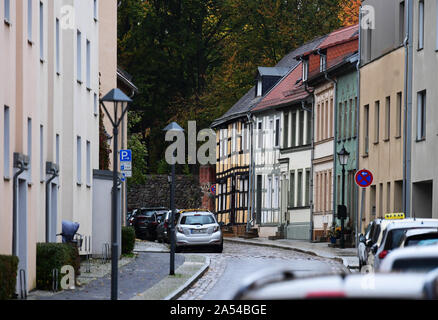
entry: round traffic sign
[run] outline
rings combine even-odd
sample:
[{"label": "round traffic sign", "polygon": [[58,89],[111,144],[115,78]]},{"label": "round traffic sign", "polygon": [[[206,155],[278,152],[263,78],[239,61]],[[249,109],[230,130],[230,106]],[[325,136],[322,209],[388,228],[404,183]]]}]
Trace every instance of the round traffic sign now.
[{"label": "round traffic sign", "polygon": [[211,193],[214,195],[216,195],[216,184],[213,184],[210,189]]},{"label": "round traffic sign", "polygon": [[370,186],[373,182],[373,176],[371,172],[365,169],[358,172],[357,173],[355,177],[356,184],[360,187],[362,188],[366,188]]}]

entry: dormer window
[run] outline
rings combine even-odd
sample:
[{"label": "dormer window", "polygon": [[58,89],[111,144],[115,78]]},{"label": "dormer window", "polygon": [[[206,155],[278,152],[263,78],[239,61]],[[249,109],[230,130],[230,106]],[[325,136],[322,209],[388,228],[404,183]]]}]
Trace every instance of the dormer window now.
[{"label": "dormer window", "polygon": [[308,59],[303,59],[302,64],[303,62],[303,73],[302,78],[303,82],[307,81],[308,79],[309,63]]},{"label": "dormer window", "polygon": [[325,72],[327,68],[327,56],[325,54],[321,54],[320,57],[320,72]]},{"label": "dormer window", "polygon": [[262,95],[262,90],[263,86],[262,79],[260,78],[257,83],[257,97],[261,97]]}]

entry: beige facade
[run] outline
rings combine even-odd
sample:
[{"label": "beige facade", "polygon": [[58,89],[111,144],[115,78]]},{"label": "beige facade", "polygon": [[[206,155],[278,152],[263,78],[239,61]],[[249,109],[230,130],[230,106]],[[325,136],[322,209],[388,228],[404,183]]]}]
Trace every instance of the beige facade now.
[{"label": "beige facade", "polygon": [[[364,210],[362,218],[362,226],[366,227],[373,219],[382,217],[387,213],[402,212],[403,176],[403,154],[404,102],[404,89],[405,81],[404,77],[405,55],[405,49],[401,47],[363,66],[360,71],[361,82],[360,87],[360,100],[359,165],[358,169],[368,169],[373,173],[374,179],[372,186],[366,189]],[[361,207],[362,191],[359,195],[359,208]]]},{"label": "beige facade", "polygon": [[[420,7],[420,1],[416,0],[413,5],[414,10],[413,15],[414,19],[413,26],[413,83],[412,96],[411,169],[411,216],[430,218],[438,218],[438,189],[436,184],[438,180],[438,168],[435,163],[438,156],[437,141],[438,124],[437,126],[438,112],[435,105],[438,100],[438,92],[436,88],[436,70],[438,70],[438,13],[438,1],[424,1]],[[423,44],[421,49],[420,38]]]},{"label": "beige facade", "polygon": [[[98,109],[96,104],[99,90],[99,39],[98,13],[92,0],[73,0],[51,1],[47,0],[9,1],[10,7],[6,8],[5,1],[0,0],[0,74],[4,75],[0,81],[0,137],[1,141],[0,156],[0,202],[2,206],[0,213],[0,254],[16,254],[20,260],[19,269],[25,271],[28,291],[36,286],[36,243],[41,242],[54,242],[62,240],[55,235],[61,232],[61,220],[80,222],[80,234],[91,237],[92,225],[92,170],[98,168]],[[21,173],[14,162],[14,153],[29,156],[29,167]],[[48,171],[51,166],[47,163],[59,165],[58,177]],[[17,200],[15,210],[13,204],[14,194]],[[13,216],[18,217],[14,229]],[[14,181],[17,186],[14,192]]]}]

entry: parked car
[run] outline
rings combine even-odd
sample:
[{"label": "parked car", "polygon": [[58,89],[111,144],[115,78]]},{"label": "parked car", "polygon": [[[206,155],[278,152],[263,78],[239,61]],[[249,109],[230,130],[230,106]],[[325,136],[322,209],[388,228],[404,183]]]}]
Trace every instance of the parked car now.
[{"label": "parked car", "polygon": [[[170,230],[171,224],[170,226],[171,216],[171,211],[169,210],[164,214],[162,219],[157,227],[157,238],[158,242],[163,243],[170,243]],[[176,210],[175,221],[175,226],[176,226],[179,216],[179,210]]]},{"label": "parked car", "polygon": [[128,212],[127,215],[126,220],[127,218],[127,226],[133,226],[133,221],[134,223],[135,216],[139,210],[140,209],[135,209],[133,210]]},{"label": "parked car", "polygon": [[156,239],[156,229],[159,223],[159,216],[163,214],[153,209],[144,208],[139,211],[134,217],[133,224],[136,233],[136,237],[142,239],[153,241]]},{"label": "parked car", "polygon": [[420,246],[427,245],[438,244],[438,228],[433,228],[431,229],[418,229],[408,230],[404,235],[399,246],[401,248],[409,247],[414,246]]},{"label": "parked car", "polygon": [[179,252],[184,247],[208,246],[214,248],[216,253],[222,253],[223,249],[223,237],[220,225],[218,223],[213,213],[203,210],[181,210],[176,229],[176,251]]},{"label": "parked car", "polygon": [[418,247],[420,246],[412,246],[396,250],[388,255],[382,263],[379,271],[384,272],[402,272],[400,273],[413,272],[426,273],[438,268],[438,244]]},{"label": "parked car", "polygon": [[131,215],[129,218],[128,224],[131,226],[133,226],[135,225],[135,221],[138,216],[140,216],[146,212],[150,212],[153,211],[158,213],[162,212],[166,212],[169,210],[163,207],[145,207],[143,208],[135,209],[133,210]]},{"label": "parked car", "polygon": [[365,274],[311,275],[297,278],[292,270],[264,270],[254,274],[244,280],[241,286],[234,295],[233,300],[301,300],[324,299],[370,299],[374,300],[383,299],[426,300],[438,300],[438,269],[427,273],[386,274],[382,273],[376,274]]},{"label": "parked car", "polygon": [[387,226],[382,237],[382,241],[379,246],[379,244],[374,244],[371,250],[374,256],[374,270],[379,270],[381,263],[390,252],[398,248],[404,235],[408,230],[419,229],[438,228],[438,220],[426,219],[417,219],[413,221],[407,221],[400,223],[392,223]]},{"label": "parked car", "polygon": [[373,239],[372,236],[373,232],[376,228],[377,223],[382,220],[380,219],[371,222],[368,226],[365,231],[365,234],[360,234],[359,237],[358,252],[359,264],[359,268],[362,269],[362,266],[366,265],[367,263],[368,256],[369,250],[372,244]]}]

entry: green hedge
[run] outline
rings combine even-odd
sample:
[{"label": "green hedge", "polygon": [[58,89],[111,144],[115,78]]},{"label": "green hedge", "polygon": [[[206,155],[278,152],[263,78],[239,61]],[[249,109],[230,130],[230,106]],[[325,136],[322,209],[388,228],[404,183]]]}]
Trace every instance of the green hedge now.
[{"label": "green hedge", "polygon": [[80,264],[79,253],[76,247],[69,244],[55,243],[39,243],[37,246],[37,266],[36,271],[37,285],[37,289],[42,290],[52,290],[53,278],[53,269],[58,269],[59,273],[58,285],[58,290],[60,290],[60,284],[62,276],[61,271],[61,267],[68,265],[73,266],[75,273],[75,277],[79,276]]},{"label": "green hedge", "polygon": [[0,255],[0,300],[5,300],[12,299],[15,294],[16,288],[16,284],[18,264],[19,260],[16,256],[8,256]]},{"label": "green hedge", "polygon": [[135,245],[136,236],[135,235],[135,229],[132,227],[122,227],[122,254],[129,254],[133,252]]}]

